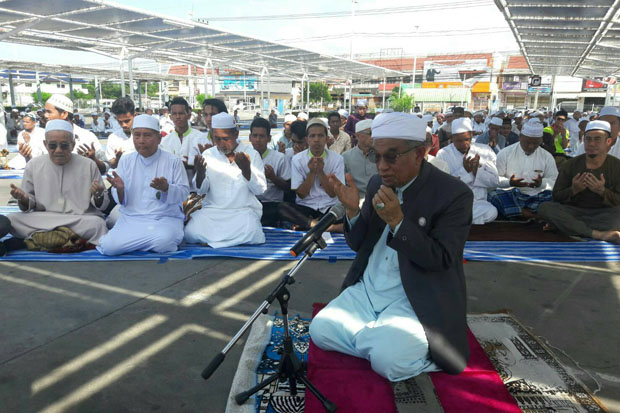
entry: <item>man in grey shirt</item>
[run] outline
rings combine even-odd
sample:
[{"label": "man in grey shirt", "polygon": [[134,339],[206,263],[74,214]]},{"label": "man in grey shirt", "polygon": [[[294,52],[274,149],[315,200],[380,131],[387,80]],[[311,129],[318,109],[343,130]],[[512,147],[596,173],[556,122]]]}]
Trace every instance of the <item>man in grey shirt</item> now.
[{"label": "man in grey shirt", "polygon": [[368,183],[371,177],[377,174],[377,169],[376,164],[368,160],[367,155],[372,146],[371,128],[372,120],[368,119],[360,121],[355,125],[356,129],[355,135],[358,141],[357,146],[347,151],[342,154],[345,165],[345,172],[352,176],[356,185],[360,199],[360,205],[364,200]]}]

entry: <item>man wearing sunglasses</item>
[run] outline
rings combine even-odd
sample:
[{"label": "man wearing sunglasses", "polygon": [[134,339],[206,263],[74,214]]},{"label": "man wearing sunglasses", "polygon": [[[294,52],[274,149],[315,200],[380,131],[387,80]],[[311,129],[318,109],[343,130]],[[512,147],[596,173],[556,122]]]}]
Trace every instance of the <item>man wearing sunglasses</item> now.
[{"label": "man wearing sunglasses", "polygon": [[414,115],[395,112],[380,115],[372,121],[373,148],[368,157],[377,164],[378,174],[370,180],[364,205],[359,209],[357,188],[352,177],[348,174],[346,187],[337,177],[329,176],[339,200],[346,209],[345,235],[349,246],[358,253],[343,284],[344,290],[315,317],[310,327],[310,334],[315,344],[323,349],[337,351],[369,360],[374,371],[392,381],[401,381],[425,372],[442,370],[452,374],[459,374],[467,364],[469,349],[467,341],[465,280],[463,270],[463,249],[471,226],[473,197],[471,190],[462,182],[442,172],[425,161],[426,122]]},{"label": "man wearing sunglasses", "polygon": [[565,150],[569,144],[569,134],[568,130],[565,126],[565,122],[567,121],[568,117],[568,113],[564,110],[558,110],[555,114],[554,118],[554,122],[552,125],[545,128],[544,131],[553,135],[557,154],[565,154]]},{"label": "man wearing sunglasses", "polygon": [[[45,146],[49,155],[42,155],[32,159],[26,166],[20,189],[11,183],[11,195],[18,201],[18,205],[22,212],[9,215],[10,229],[15,238],[11,239],[0,245],[0,255],[4,255],[7,250],[25,248],[23,240],[28,239],[36,232],[47,232],[63,226],[68,228],[85,240],[96,245],[107,230],[101,209],[106,208],[108,200],[105,192],[94,192],[93,187],[99,185],[103,186],[103,181],[95,163],[86,158],[72,153],[75,143],[72,126],[68,121],[58,119],[47,122],[45,132]],[[5,236],[9,229],[5,225],[1,225],[0,236]]]}]

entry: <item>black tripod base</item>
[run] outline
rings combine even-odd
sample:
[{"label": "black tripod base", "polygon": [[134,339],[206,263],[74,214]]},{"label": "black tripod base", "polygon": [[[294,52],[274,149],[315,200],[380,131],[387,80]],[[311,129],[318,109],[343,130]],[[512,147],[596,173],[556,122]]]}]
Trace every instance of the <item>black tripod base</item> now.
[{"label": "black tripod base", "polygon": [[290,336],[284,339],[283,351],[279,366],[278,371],[265,379],[260,383],[248,390],[235,395],[235,400],[238,405],[242,405],[254,394],[263,388],[266,387],[276,380],[283,382],[289,380],[290,392],[293,396],[297,394],[297,381],[303,383],[317,398],[322,404],[327,412],[332,413],[337,411],[337,406],[322,395],[318,389],[309,381],[305,375],[306,366],[297,357],[293,351],[292,346],[292,340]]}]

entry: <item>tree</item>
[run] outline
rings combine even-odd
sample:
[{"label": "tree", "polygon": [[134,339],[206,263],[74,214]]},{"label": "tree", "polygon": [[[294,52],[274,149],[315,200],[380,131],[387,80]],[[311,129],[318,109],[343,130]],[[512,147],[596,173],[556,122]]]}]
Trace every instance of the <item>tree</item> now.
[{"label": "tree", "polygon": [[327,84],[322,82],[318,83],[310,83],[310,99],[308,100],[307,88],[304,88],[303,93],[303,97],[304,101],[319,102],[323,99],[323,102],[330,102],[332,99]]},{"label": "tree", "polygon": [[205,98],[205,94],[201,93],[201,94],[196,95],[196,100],[200,105],[202,108],[203,102],[207,99],[211,99],[212,97],[211,95],[207,95]]},{"label": "tree", "polygon": [[404,94],[399,99],[398,95],[392,94],[389,100],[390,106],[394,111],[399,112],[410,112],[415,105],[415,101],[412,95]]},{"label": "tree", "polygon": [[[43,104],[47,103],[46,102],[52,95],[51,93],[43,92],[41,92],[42,105]],[[31,95],[34,101],[34,102],[38,102],[38,94],[37,92],[33,92]]]}]

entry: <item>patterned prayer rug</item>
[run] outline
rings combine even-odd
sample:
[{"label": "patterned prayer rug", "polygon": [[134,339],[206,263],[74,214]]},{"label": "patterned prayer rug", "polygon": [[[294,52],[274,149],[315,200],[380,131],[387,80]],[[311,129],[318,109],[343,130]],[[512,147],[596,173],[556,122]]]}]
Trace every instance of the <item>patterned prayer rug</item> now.
[{"label": "patterned prayer rug", "polygon": [[[569,373],[568,369],[559,362],[548,348],[513,317],[507,314],[468,315],[468,325],[520,410],[527,413],[559,412],[570,413],[594,413],[607,411],[602,405],[579,380]],[[282,342],[282,321],[280,317],[270,318],[266,317],[255,322],[242,355],[242,360],[255,359],[254,370],[248,370],[241,362],[231,388],[231,396],[250,387],[277,369],[279,357],[278,350]],[[416,412],[458,412],[458,400],[447,400],[445,389],[439,389],[439,383],[428,375],[422,375],[416,378],[392,385],[395,405],[388,410],[401,413]],[[242,406],[237,406],[231,397],[226,412],[295,413],[304,412],[305,400],[303,387],[299,387],[298,395],[293,397],[288,394],[288,384],[276,381]],[[291,319],[291,329],[297,354],[306,361],[309,345],[308,328],[310,320],[296,317]],[[248,382],[248,376],[253,377],[245,388],[238,385],[240,381]],[[259,348],[255,344],[262,340],[267,343]],[[265,323],[273,322],[273,328],[265,328]],[[338,411],[351,411],[344,405]],[[356,397],[364,399],[364,394],[357,393]],[[485,409],[484,411],[503,411],[496,409]],[[321,382],[314,383],[321,390]],[[466,393],[457,397],[467,397]]]}]

